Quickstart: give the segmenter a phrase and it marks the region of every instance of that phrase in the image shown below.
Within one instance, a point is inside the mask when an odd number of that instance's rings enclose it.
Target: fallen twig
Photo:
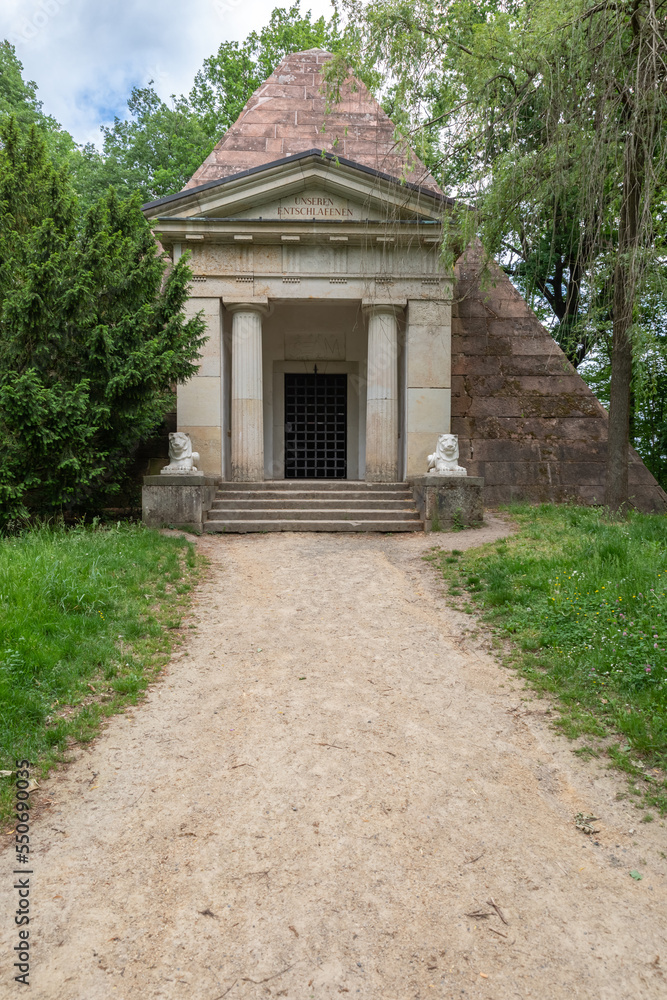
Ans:
[[[293,964],[278,972],[270,976],[258,981],[245,977],[242,978],[242,981],[250,982],[254,984],[259,985],[267,982],[284,974],[292,969],[296,963]]]
[[[346,748],[344,748],[340,746],[324,742],[319,742],[315,745],[340,749],[342,750]]]
[[[230,769],[234,769],[246,766],[249,766],[254,768],[254,765],[247,763],[241,763],[243,764],[232,765]]]
[[[577,829],[588,835],[599,833],[601,829],[592,827],[592,823],[599,819],[597,816],[591,815],[585,815],[579,812],[575,817],[575,824]]]
[[[485,852],[484,851],[480,853],[480,854],[473,858],[469,860],[464,862],[466,864],[470,864],[474,863],[479,860],[484,856]]]
[[[502,937],[506,939],[508,935],[491,927],[488,927],[488,930],[497,935]]]
[[[237,984],[238,980],[235,980],[233,984],[222,994],[218,997],[214,999],[216,1000],[223,1000],[231,990]]]
[[[244,878],[255,876],[264,877],[268,878],[271,868],[266,870],[256,871],[246,873],[240,876],[232,876],[230,881],[238,881]]]
[[[495,902],[491,896],[487,901],[488,905],[491,905],[494,909],[503,923],[508,926],[508,921],[507,921],[498,905]]]

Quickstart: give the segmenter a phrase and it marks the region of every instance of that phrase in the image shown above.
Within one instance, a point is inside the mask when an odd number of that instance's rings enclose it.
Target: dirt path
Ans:
[[[213,566],[192,614],[196,629],[142,706],[111,721],[103,735],[39,793],[51,802],[34,827],[33,997],[43,1000],[309,998],[400,1000],[415,998],[584,998],[634,1000],[667,995],[667,868],[664,824],[637,825],[642,815],[614,797],[624,783],[597,763],[583,764],[549,728],[544,701],[521,701],[521,687],[486,653],[484,636],[465,635],[473,620],[446,607],[435,571],[421,560],[434,536],[274,534],[207,538],[200,541]],[[0,997],[24,995],[11,979],[13,931],[2,919]],[[463,548],[508,531],[497,520],[482,531],[438,536],[443,546]],[[12,854],[4,852],[0,912],[13,914]],[[574,828],[573,815],[580,811],[601,816],[597,845]],[[635,867],[643,873],[639,883],[628,875]]]

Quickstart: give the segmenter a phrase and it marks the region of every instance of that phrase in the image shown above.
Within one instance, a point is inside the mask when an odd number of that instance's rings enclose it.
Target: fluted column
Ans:
[[[398,477],[398,315],[401,310],[394,305],[369,305],[366,309],[368,317],[368,364],[366,432],[366,482],[396,482]]]
[[[263,399],[262,359],[262,317],[266,310],[265,306],[249,303],[237,303],[226,307],[232,311],[231,445],[232,480],[254,482],[264,480]]]

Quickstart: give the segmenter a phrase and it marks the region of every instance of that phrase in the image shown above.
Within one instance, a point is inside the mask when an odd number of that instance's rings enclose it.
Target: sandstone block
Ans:
[[[453,525],[468,526],[479,524],[483,521],[482,490],[485,480],[470,476],[416,476],[412,481],[414,497],[424,521],[426,531],[436,531],[449,528]]]
[[[142,493],[142,516],[144,523],[151,527],[159,527],[170,526],[186,528],[201,532],[204,511],[211,509],[219,479],[196,474],[186,475],[153,475],[144,477]]]
[[[221,380],[219,376],[198,376],[177,387],[177,419],[179,431],[186,426],[220,426],[221,420]]]

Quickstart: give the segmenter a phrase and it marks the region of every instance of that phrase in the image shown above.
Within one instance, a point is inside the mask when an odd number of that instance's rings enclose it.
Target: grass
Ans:
[[[630,794],[667,813],[667,517],[632,513],[624,520],[612,520],[601,509],[546,505],[537,507],[514,506],[509,510],[518,527],[517,535],[459,554],[437,551],[430,557],[440,568],[453,596],[465,594],[498,635],[509,642],[506,661],[520,671],[536,689],[555,695],[561,709],[557,724],[570,738],[585,737],[588,744],[577,751],[583,758],[604,754],[633,779]]]
[[[88,742],[98,731],[103,718],[136,701],[167,660],[178,635],[182,612],[198,573],[198,561],[193,543],[175,535],[168,537],[140,525],[120,524],[113,527],[39,528],[0,541],[0,769],[13,770],[17,758],[28,758],[43,777],[73,741]],[[12,778],[0,778],[0,819],[5,820],[11,812]]]

